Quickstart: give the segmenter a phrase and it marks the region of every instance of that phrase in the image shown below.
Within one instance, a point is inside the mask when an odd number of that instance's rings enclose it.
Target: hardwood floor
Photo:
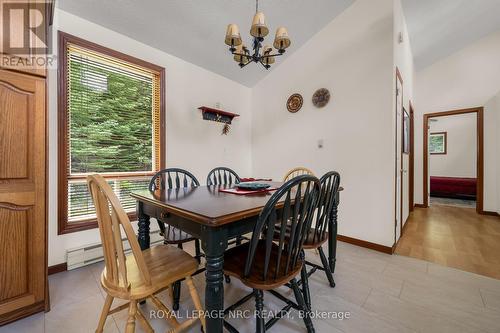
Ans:
[[[403,236],[400,240],[396,249],[397,254],[408,256],[475,273],[494,278],[500,279],[500,217],[478,215],[472,208],[453,207],[441,205],[434,205],[427,209],[417,208],[410,216]]]

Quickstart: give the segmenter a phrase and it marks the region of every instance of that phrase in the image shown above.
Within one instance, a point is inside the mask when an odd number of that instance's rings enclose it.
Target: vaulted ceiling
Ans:
[[[244,41],[248,46],[251,42],[249,31],[252,17],[255,11],[255,2],[251,0],[129,0],[62,0],[56,2],[61,9],[120,33],[250,87],[254,86],[260,80],[269,72],[260,66],[248,66],[242,71],[232,59],[224,42],[224,35],[227,24],[234,23],[239,25]],[[404,10],[417,69],[423,68],[457,51],[471,43],[495,31],[500,30],[500,0],[402,0]],[[260,0],[260,8],[265,14],[270,33],[267,39],[271,44],[277,26],[284,26],[288,28],[292,43],[284,57],[288,56],[296,50],[356,0]],[[283,59],[279,59],[273,67],[279,66]]]
[[[421,69],[430,65],[437,61],[458,51],[471,43],[496,31],[500,30],[500,0],[402,0],[412,48],[417,69]]]
[[[209,70],[251,87],[264,77],[268,72],[261,66],[248,66],[242,70],[232,59],[224,42],[227,23],[237,23],[247,46],[251,41],[249,31],[255,8],[255,0],[121,0],[62,0],[56,2],[58,7],[63,10],[125,35]],[[259,0],[259,9],[265,13],[270,32],[266,40],[272,44],[277,26],[287,26],[292,43],[284,57],[292,53],[354,2],[354,0]],[[281,59],[274,65],[279,66]]]

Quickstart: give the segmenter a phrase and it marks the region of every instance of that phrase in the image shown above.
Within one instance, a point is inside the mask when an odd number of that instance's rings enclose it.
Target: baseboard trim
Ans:
[[[401,240],[401,238],[404,234],[408,225],[408,223],[409,217],[408,217],[405,222],[402,229],[400,238]]]
[[[337,235],[337,240],[345,242],[354,245],[366,248],[380,252],[388,254],[393,254],[394,251],[392,247],[382,245],[362,240],[341,235]]]
[[[492,211],[483,211],[479,213],[482,215],[495,216],[500,217],[500,214],[496,212]]]
[[[20,319],[33,315],[33,314],[41,312],[45,310],[45,301],[41,301],[25,307],[18,310],[15,310],[5,314],[0,315],[0,327]]]
[[[48,275],[50,275],[65,271],[67,270],[67,263],[65,262],[63,263],[51,266],[48,267]]]
[[[428,207],[423,204],[415,204],[415,207],[418,208],[426,208]]]

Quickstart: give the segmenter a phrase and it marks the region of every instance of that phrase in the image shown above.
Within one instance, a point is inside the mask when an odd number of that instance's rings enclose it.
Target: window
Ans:
[[[134,199],[129,196],[131,191],[147,188],[150,178],[155,172],[164,167],[165,155],[164,144],[165,140],[164,125],[164,69],[73,36],[59,32],[59,177],[59,234],[88,229],[97,227],[95,211],[86,183],[86,175],[99,172],[107,179],[129,216],[134,217],[136,204]]]
[[[435,133],[431,133],[429,139],[429,150],[430,154],[440,154],[442,155],[447,154],[447,132],[437,132]]]

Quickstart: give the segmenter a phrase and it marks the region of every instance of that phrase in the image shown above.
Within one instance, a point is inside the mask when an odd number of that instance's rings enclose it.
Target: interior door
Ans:
[[[402,155],[402,141],[403,107],[403,86],[401,77],[398,70],[397,72],[396,79],[396,128],[395,161],[395,179],[396,177],[395,187],[395,242],[400,239],[402,227],[402,176],[403,172]]]
[[[45,167],[46,139],[45,130],[45,79],[0,69],[0,238],[0,325],[20,315],[15,312],[24,311],[44,310],[45,305],[46,269],[46,252]]]

